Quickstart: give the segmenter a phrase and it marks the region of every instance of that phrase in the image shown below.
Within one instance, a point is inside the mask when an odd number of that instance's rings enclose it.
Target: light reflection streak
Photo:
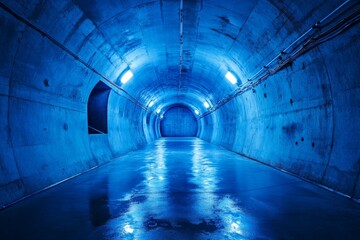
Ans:
[[[216,195],[214,194],[217,190],[216,170],[210,160],[203,155],[204,150],[202,148],[201,142],[195,140],[193,145],[192,156],[192,169],[191,167],[193,178],[192,176],[191,182],[197,186],[196,193],[195,195],[197,200],[193,207],[195,211],[202,214],[206,213],[205,215],[211,214],[212,208],[216,201]]]
[[[192,155],[192,183],[197,184],[197,189],[195,190],[196,200],[194,203],[193,208],[197,213],[198,221],[205,219],[209,221],[214,220],[219,229],[217,232],[212,234],[212,236],[221,238],[226,237],[226,239],[238,239],[244,236],[243,222],[244,214],[240,208],[236,204],[229,196],[220,194],[219,183],[220,182],[217,171],[217,163],[216,158],[209,158],[209,154],[207,153],[207,149],[203,149],[203,144],[201,140],[194,141]],[[205,234],[203,239],[207,239]]]
[[[126,233],[131,234],[135,231],[134,230],[129,224],[126,224],[123,228],[125,232]]]
[[[146,232],[144,229],[144,221],[150,216],[155,217],[160,217],[164,212],[160,210],[168,209],[166,199],[167,199],[166,195],[168,183],[165,153],[165,144],[159,140],[155,148],[155,153],[153,152],[145,156],[144,160],[145,166],[140,172],[144,175],[144,180],[139,184],[136,187],[132,192],[125,195],[124,197],[130,201],[129,209],[118,219],[119,226],[122,226],[121,233],[121,239],[144,239]],[[143,202],[132,202],[132,199],[140,196],[147,197]]]
[[[119,239],[151,239],[151,235],[156,238],[170,232],[181,235],[188,230],[186,225],[179,224],[179,220],[183,220],[194,226],[204,223],[213,226],[215,230],[210,232],[206,230],[194,230],[198,239],[242,239],[247,237],[248,224],[242,210],[230,195],[223,192],[220,176],[222,176],[220,165],[222,156],[213,151],[201,140],[195,140],[190,141],[186,151],[177,151],[177,147],[169,144],[172,148],[166,145],[166,141],[158,141],[154,150],[141,157],[142,162],[134,174],[142,174],[141,181],[129,192],[124,194],[119,201],[120,205],[126,202],[125,212],[111,222],[112,230],[117,232]],[[172,224],[172,230],[161,227],[152,230],[146,229],[145,224],[152,218],[167,221]],[[170,186],[170,184],[179,184],[173,174],[177,175],[179,170],[184,171],[190,175],[180,175],[187,178],[183,179],[179,183],[189,182],[189,188],[185,188]],[[171,161],[174,156],[177,161],[181,160],[181,166]],[[181,193],[175,192],[180,189],[185,192]],[[113,233],[109,232],[107,236],[111,237]]]

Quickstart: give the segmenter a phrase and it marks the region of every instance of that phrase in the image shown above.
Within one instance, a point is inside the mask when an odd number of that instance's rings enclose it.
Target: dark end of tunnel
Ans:
[[[198,130],[198,123],[196,118],[192,111],[187,107],[183,105],[172,106],[166,110],[160,123],[160,131],[162,137],[196,137]]]

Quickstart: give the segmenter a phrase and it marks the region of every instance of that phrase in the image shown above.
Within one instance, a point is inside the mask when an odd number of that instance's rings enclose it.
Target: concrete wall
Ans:
[[[310,51],[298,59],[291,65],[271,77],[253,91],[249,91],[233,100],[218,110],[201,120],[202,130],[199,136],[207,141],[221,145],[231,150],[278,168],[284,169],[297,175],[358,199],[360,198],[359,185],[360,163],[360,138],[356,135],[360,134],[360,126],[358,122],[360,118],[360,69],[358,65],[360,61],[359,33],[359,27],[356,27]]]
[[[154,139],[150,132],[145,139],[145,131],[142,126],[143,110],[125,97],[118,94],[114,90],[110,92],[108,107],[108,134],[101,134],[89,135],[87,123],[87,103],[90,92],[98,81],[103,79],[47,38],[25,25],[20,21],[6,12],[0,11],[0,50],[1,54],[0,63],[0,200],[0,207],[44,188],[50,185],[104,163],[131,150],[141,147]],[[105,54],[99,54],[87,61],[97,69],[113,64]],[[93,44],[80,46],[76,51],[84,59],[88,59],[86,55]],[[116,71],[114,67],[106,67],[105,75],[112,79]],[[66,32],[62,25],[57,25],[58,29],[49,30],[60,34]]]

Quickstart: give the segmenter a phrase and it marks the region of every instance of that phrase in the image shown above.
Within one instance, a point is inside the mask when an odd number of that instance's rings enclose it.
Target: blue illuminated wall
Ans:
[[[274,58],[274,63],[282,62],[277,56],[317,22],[339,7],[343,0],[242,1],[239,8],[239,0],[183,1],[182,10],[178,1],[48,0],[0,0],[0,207],[53,184],[97,166],[145,145],[160,137],[161,126],[164,135],[195,135],[204,140],[318,183],[360,200],[360,123],[360,68],[359,21],[355,19],[351,24],[346,24],[325,38],[315,47],[289,62],[277,72],[208,115],[202,115],[244,83]],[[314,28],[311,33],[323,32],[359,8],[360,1],[350,0],[318,29]],[[121,83],[120,78],[129,68],[135,76],[125,84]],[[102,129],[107,134],[88,134],[88,123]],[[111,88],[110,92],[96,93],[99,80]],[[232,85],[224,76],[230,70],[239,81]],[[171,110],[171,106],[188,106],[191,111],[176,109]],[[303,36],[297,43],[302,47],[307,38]],[[197,122],[192,115],[196,109],[199,113]]]
[[[160,129],[162,137],[185,137],[196,136],[198,125],[193,113],[187,108],[182,106],[171,107],[165,114],[160,124]]]

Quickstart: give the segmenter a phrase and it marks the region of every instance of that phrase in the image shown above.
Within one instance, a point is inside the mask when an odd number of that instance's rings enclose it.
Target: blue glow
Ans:
[[[205,108],[209,108],[210,107],[209,103],[205,101],[204,103],[203,101],[203,104]]]
[[[151,101],[148,106],[151,107],[155,104],[153,103],[155,102]]]
[[[121,78],[121,83],[125,84],[126,83],[133,77],[133,72],[132,74],[131,70],[128,70]]]
[[[127,226],[126,224],[123,228],[125,232],[126,233],[131,234],[135,231],[134,230],[131,226],[127,224]]]
[[[235,84],[237,83],[237,79],[236,78],[231,72],[227,72],[225,76],[230,83]]]
[[[175,106],[170,108],[165,112],[164,116],[164,120],[160,124],[160,130],[161,136],[166,137],[195,137],[198,129],[198,125],[197,121],[194,117],[194,112],[189,109],[188,107],[179,105],[181,106]]]
[[[196,115],[199,115],[199,112],[196,108],[194,111]]]
[[[159,109],[158,109],[155,111],[159,114],[161,110]]]

